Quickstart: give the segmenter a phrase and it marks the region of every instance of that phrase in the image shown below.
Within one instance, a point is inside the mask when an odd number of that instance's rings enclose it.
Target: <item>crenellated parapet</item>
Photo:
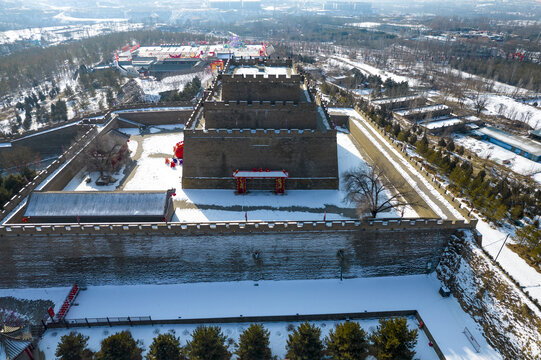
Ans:
[[[84,234],[88,235],[107,234],[150,234],[154,235],[163,234],[180,235],[211,234],[282,233],[317,231],[327,232],[344,231],[410,230],[415,229],[438,230],[466,230],[476,228],[477,219],[468,223],[463,220],[449,220],[416,218],[414,219],[383,219],[373,220],[295,221],[273,221],[209,222],[187,223],[174,222],[170,223],[107,223],[85,224],[13,224],[0,226],[0,232],[3,236],[38,235],[67,235]]]

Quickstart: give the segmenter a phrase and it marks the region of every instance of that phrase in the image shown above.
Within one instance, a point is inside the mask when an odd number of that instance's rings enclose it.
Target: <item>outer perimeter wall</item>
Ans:
[[[416,274],[432,271],[438,263],[441,252],[456,229],[467,225],[441,225],[434,222],[417,221],[415,225],[404,220],[401,225],[380,223],[376,225],[345,226],[339,222],[317,223],[305,222],[301,230],[298,223],[278,224],[273,226],[248,224],[243,228],[236,224],[218,229],[202,225],[191,225],[192,230],[182,230],[180,223],[172,226],[101,225],[101,231],[91,224],[83,230],[77,224],[67,228],[58,226],[53,230],[49,227],[29,227],[14,229],[0,228],[0,260],[3,270],[0,274],[0,287],[37,287],[66,286],[76,282],[90,285],[144,283],[169,283],[218,281],[339,278],[341,265],[344,277],[359,277]]]

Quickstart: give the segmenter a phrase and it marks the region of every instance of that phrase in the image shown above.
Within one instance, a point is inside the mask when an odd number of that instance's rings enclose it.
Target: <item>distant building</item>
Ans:
[[[537,162],[541,162],[541,143],[527,138],[511,134],[499,129],[492,127],[484,127],[475,131],[474,133],[483,139],[531,160]]]
[[[372,14],[372,8],[371,3],[366,2],[362,2],[352,1],[353,2],[345,1],[327,1],[324,5],[324,10],[328,11],[352,14]]]
[[[215,8],[221,10],[251,10],[258,11],[261,7],[261,0],[209,0],[209,8]]]

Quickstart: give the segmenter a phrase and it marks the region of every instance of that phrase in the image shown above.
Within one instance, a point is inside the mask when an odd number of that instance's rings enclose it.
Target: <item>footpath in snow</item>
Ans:
[[[434,212],[444,219],[450,217],[445,214],[446,213],[457,219],[463,219],[463,216],[451,205],[444,198],[408,161],[379,133],[363,118],[353,109],[349,108],[338,108],[333,110],[337,112],[341,112],[350,116],[357,123],[359,128],[363,133],[387,158],[399,173],[403,175],[405,180],[411,185]],[[423,184],[430,193],[428,194],[424,192],[419,188],[419,184]],[[394,160],[388,153],[392,153],[400,162]],[[443,208],[434,201],[435,199]],[[383,149],[381,146],[383,143]]]

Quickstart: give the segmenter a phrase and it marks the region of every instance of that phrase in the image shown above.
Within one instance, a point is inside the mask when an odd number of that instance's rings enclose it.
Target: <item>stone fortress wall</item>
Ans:
[[[183,188],[216,188],[235,189],[235,180],[232,176],[233,171],[238,170],[267,169],[288,171],[290,178],[286,180],[286,189],[338,189],[337,143],[335,130],[330,130],[323,132],[311,129],[298,130],[276,129],[259,130],[251,129],[217,129],[207,131],[203,130],[185,131],[184,136],[185,149],[190,149],[184,152],[183,181]],[[263,188],[268,189],[274,189],[274,183],[267,183],[261,180],[255,180],[247,187],[253,189]]]
[[[293,128],[302,129],[315,129],[317,126],[317,121],[316,114],[317,108],[315,103],[300,103],[296,104],[290,101],[275,102],[265,101],[254,101],[250,103],[245,101],[214,102],[210,101],[204,103],[204,111],[205,127],[208,129],[227,128],[278,129],[289,129]]]
[[[433,271],[445,246],[455,232],[465,229],[475,228],[476,222],[451,221],[430,219],[396,219],[367,221],[313,221],[295,222],[187,223],[67,224],[11,224],[0,226],[0,260],[4,270],[0,276],[0,288],[66,286],[77,282],[89,285],[145,283],[166,283],[216,281],[338,278],[342,270],[344,278],[355,277],[417,274]],[[293,136],[303,145],[305,151],[314,151],[315,142],[327,141],[317,155],[318,167],[326,166],[335,171],[325,157],[336,156],[336,130],[318,131],[311,129],[245,129],[217,129],[213,130],[192,130],[185,132],[185,141],[190,141],[199,135],[216,137],[223,147],[249,131],[252,142],[247,142],[246,159],[257,160],[253,152],[273,146],[287,146]],[[3,218],[12,210],[39,184],[49,176],[53,177],[45,188],[56,191],[69,177],[70,166],[76,166],[77,153],[96,136],[96,129],[91,129],[68,149],[62,156],[17,194],[2,213]],[[207,156],[227,157],[211,146],[205,147],[202,141],[197,159],[203,159]],[[288,154],[282,148],[283,156],[297,162],[299,154]],[[305,171],[317,171],[316,167],[307,166]],[[293,179],[289,179],[288,189],[293,185]],[[114,126],[116,121],[110,121],[107,126]],[[190,116],[189,123],[194,120],[195,113]],[[227,169],[227,175],[231,182],[231,172]],[[257,168],[266,166],[258,162]],[[202,101],[195,108],[201,109]],[[297,178],[298,183],[307,179]],[[199,181],[196,177],[187,181]]]
[[[288,222],[243,223],[153,224],[15,225],[0,227],[0,261],[5,267],[0,276],[0,287],[34,287],[67,286],[75,282],[90,285],[145,283],[164,283],[253,280],[277,280],[339,278],[341,269],[345,278],[430,273],[438,265],[440,254],[454,232],[473,226],[462,221],[408,220]]]
[[[246,75],[222,74],[220,77],[222,88],[222,101],[238,100],[253,101],[291,101],[298,103],[301,99],[301,94],[299,86],[302,81],[301,75],[292,75],[288,77],[285,75],[280,75],[264,77],[263,75]]]

